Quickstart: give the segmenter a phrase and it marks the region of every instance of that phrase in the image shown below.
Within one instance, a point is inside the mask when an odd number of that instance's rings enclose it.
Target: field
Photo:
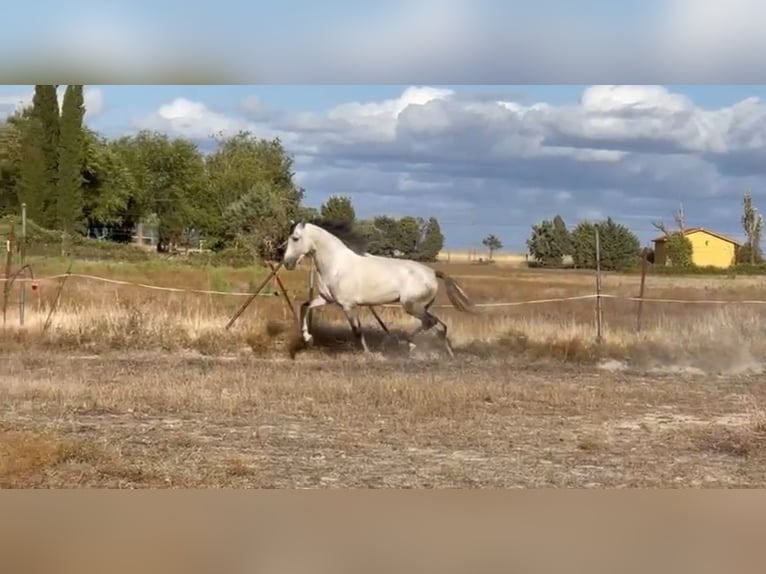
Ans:
[[[511,306],[484,306],[476,317],[443,307],[434,309],[447,323],[457,356],[449,360],[434,333],[421,335],[415,356],[409,357],[400,332],[415,325],[397,309],[377,309],[394,336],[385,338],[368,310],[361,313],[373,354],[364,357],[355,347],[344,316],[332,307],[314,314],[315,347],[301,348],[294,319],[279,295],[259,297],[228,332],[223,328],[244,297],[168,292],[71,276],[46,331],[43,327],[60,281],[42,281],[36,291],[27,286],[26,326],[18,327],[18,285],[13,286],[0,345],[4,366],[0,373],[0,487],[517,487],[570,486],[757,487],[766,484],[766,387],[763,383],[766,313],[760,304],[644,303],[641,333],[636,332],[636,301],[603,300],[604,339],[596,344],[594,299]],[[435,264],[458,279],[475,302],[485,304],[591,295],[594,290],[594,274],[574,271],[533,271],[509,265]],[[168,287],[247,292],[265,276],[266,269],[205,268],[156,261],[135,264],[76,262],[71,272]],[[759,277],[647,277],[646,296],[690,300],[766,299]],[[640,280],[636,276],[606,274],[603,289],[609,295],[636,296]],[[281,275],[289,292],[300,301],[306,296],[307,271],[301,269]],[[64,272],[69,262],[52,258],[31,259],[36,278]],[[448,303],[442,291],[437,306]]]

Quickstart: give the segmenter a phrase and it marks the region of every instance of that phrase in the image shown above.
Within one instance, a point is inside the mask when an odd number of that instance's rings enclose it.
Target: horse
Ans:
[[[325,220],[311,222],[301,221],[292,225],[284,252],[283,266],[292,271],[305,256],[313,257],[318,274],[318,295],[301,304],[299,322],[303,341],[310,346],[314,337],[308,332],[307,315],[309,310],[332,304],[339,306],[345,314],[354,335],[364,352],[369,352],[359,319],[354,312],[356,307],[399,303],[406,313],[418,319],[420,324],[407,338],[410,354],[415,348],[414,337],[421,332],[427,331],[438,324],[442,327],[439,334],[450,356],[455,357],[447,332],[447,325],[430,310],[438,293],[439,280],[443,281],[452,306],[464,313],[476,313],[474,305],[459,284],[445,273],[413,260],[373,255],[360,246],[363,240],[351,230],[351,222]],[[340,239],[343,234],[347,240]]]

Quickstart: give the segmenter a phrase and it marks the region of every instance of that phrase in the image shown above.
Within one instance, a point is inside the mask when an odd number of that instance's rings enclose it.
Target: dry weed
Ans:
[[[637,302],[607,299],[603,303],[603,342],[596,342],[595,302],[591,300],[552,302],[543,304],[484,308],[479,316],[464,315],[451,308],[442,290],[433,309],[449,325],[449,335],[459,353],[487,357],[511,354],[529,359],[592,363],[607,358],[647,367],[675,364],[690,365],[706,370],[731,370],[754,368],[766,351],[766,315],[760,306],[696,303],[682,304],[644,303],[640,334],[637,330]],[[41,331],[56,292],[55,284],[46,284],[29,298],[24,329],[14,326],[18,292],[9,301],[11,325],[0,335],[0,349],[76,349],[80,351],[137,350],[192,351],[211,356],[250,352],[262,357],[310,352],[300,340],[298,327],[281,296],[258,297],[230,331],[223,328],[243,299],[238,297],[169,293],[71,278],[67,284],[49,330]],[[503,267],[453,264],[440,266],[459,280],[476,303],[510,302],[592,294],[593,274],[574,271],[536,271]],[[149,268],[93,264],[86,270],[93,274],[160,285],[201,288],[224,281],[230,289],[246,291],[263,272]],[[651,277],[647,284],[647,296],[694,300],[758,298],[760,287],[754,278],[696,277]],[[335,355],[358,352],[358,346],[341,311],[324,307],[315,311],[313,350]],[[367,310],[360,309],[368,343],[381,354],[401,354],[405,331],[411,331],[417,323],[399,309],[377,308],[393,335],[387,338]],[[604,279],[605,292],[615,295],[636,295],[638,278],[607,274]],[[296,308],[305,296],[306,269],[281,274]],[[443,352],[433,331],[419,337],[419,347],[427,356]]]
[[[688,379],[599,373],[591,369],[553,365],[531,367],[498,359],[462,362],[334,360],[262,361],[156,354],[109,353],[95,359],[54,353],[10,357],[0,381],[0,481],[4,486],[209,487],[379,487],[640,486],[762,486],[766,459],[763,455],[763,419],[743,417],[754,409],[739,398],[750,397],[753,405],[764,405],[764,388],[755,378]]]

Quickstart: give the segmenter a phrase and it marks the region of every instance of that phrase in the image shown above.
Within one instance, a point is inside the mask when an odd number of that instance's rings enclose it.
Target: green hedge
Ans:
[[[760,263],[758,264],[739,264],[724,268],[709,266],[693,266],[685,268],[676,268],[669,266],[648,266],[647,274],[679,276],[690,275],[710,275],[725,276],[744,275],[748,276],[753,275],[766,275],[766,263]]]
[[[152,261],[171,260],[177,263],[195,266],[206,266],[242,268],[258,264],[249,250],[231,248],[216,252],[192,253],[187,256],[177,256],[158,253],[135,245],[99,240],[78,235],[72,236],[64,243],[60,232],[45,229],[28,220],[27,223],[26,252],[28,256],[56,257],[73,257],[78,260],[107,261],[113,260],[130,263],[138,263]],[[12,221],[14,225],[16,236],[20,235],[21,229],[20,222],[7,216],[0,218],[0,236],[7,237]]]
[[[647,275],[688,276],[702,275],[725,276],[735,276],[739,275],[750,276],[766,275],[766,262],[755,264],[738,264],[726,268],[722,268],[711,266],[693,266],[682,268],[674,268],[676,267],[648,264],[647,271]],[[576,270],[572,265],[546,266],[534,261],[529,261],[526,266],[531,269],[548,270],[554,271],[555,270]],[[616,271],[618,273],[633,275],[641,273],[641,265],[637,262],[634,266]]]

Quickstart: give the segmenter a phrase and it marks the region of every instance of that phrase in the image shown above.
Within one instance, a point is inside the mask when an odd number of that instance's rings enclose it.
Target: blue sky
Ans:
[[[296,159],[297,178],[306,189],[308,203],[318,205],[334,192],[351,195],[361,217],[378,214],[435,216],[440,219],[449,247],[478,247],[486,233],[496,233],[510,250],[522,250],[532,224],[561,212],[571,227],[581,220],[611,216],[633,229],[645,244],[657,233],[651,221],[663,219],[672,225],[672,212],[683,201],[689,225],[704,225],[741,239],[739,219],[742,191],[751,187],[757,206],[766,201],[766,145],[760,136],[766,128],[766,86],[709,86],[459,85],[410,87],[406,85],[246,86],[87,85],[88,125],[110,137],[146,128],[194,139],[204,148],[210,145],[207,135],[219,130],[249,129],[265,138],[279,136]],[[1,86],[0,113],[8,113],[14,101],[30,96],[33,86]]]

